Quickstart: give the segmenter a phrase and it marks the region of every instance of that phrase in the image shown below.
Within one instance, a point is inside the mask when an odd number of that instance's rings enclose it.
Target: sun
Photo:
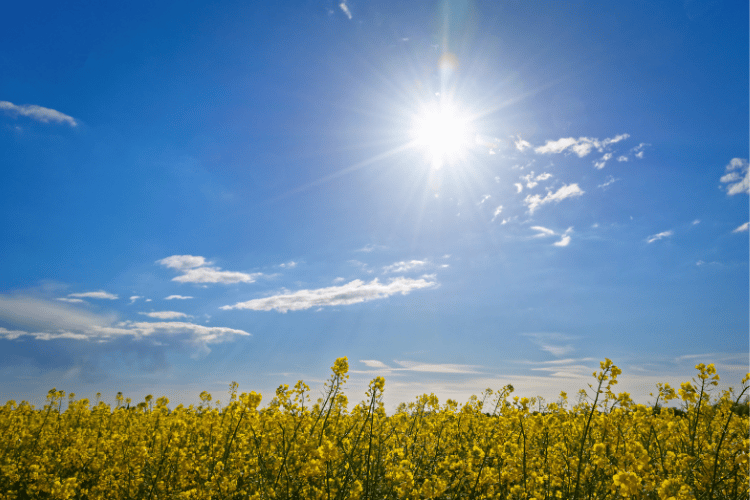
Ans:
[[[411,133],[415,146],[423,151],[431,162],[434,168],[439,168],[445,165],[454,165],[465,159],[473,142],[473,133],[470,117],[461,111],[458,105],[450,102],[443,101],[425,106],[414,116]]]

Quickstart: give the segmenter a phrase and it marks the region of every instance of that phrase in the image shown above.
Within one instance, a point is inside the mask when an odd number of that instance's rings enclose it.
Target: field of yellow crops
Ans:
[[[654,407],[635,404],[626,393],[615,394],[612,390],[620,371],[609,359],[602,362],[586,398],[571,406],[566,395],[536,411],[539,401],[512,397],[512,385],[495,392],[488,390],[463,405],[451,400],[441,405],[434,395],[423,395],[388,417],[381,402],[385,382],[380,376],[371,382],[365,401],[350,409],[343,388],[349,370],[346,358],[337,359],[323,399],[309,403],[309,387],[300,381],[292,389],[282,385],[269,405],[259,410],[261,396],[253,392],[238,394],[235,382],[230,387],[230,402],[223,408],[211,404],[211,395],[201,394],[202,405],[169,409],[167,399],[150,397],[135,406],[118,394],[116,408],[71,396],[63,411],[64,392],[52,389],[43,409],[9,400],[0,410],[0,499],[360,499],[430,498],[449,499],[613,499],[622,497],[657,499],[748,499],[748,418],[736,410],[747,391],[750,374],[743,379],[741,389],[712,394],[719,378],[713,366],[697,365],[698,375],[676,391],[667,384],[659,384]],[[681,399],[681,411],[659,407],[672,399]]]

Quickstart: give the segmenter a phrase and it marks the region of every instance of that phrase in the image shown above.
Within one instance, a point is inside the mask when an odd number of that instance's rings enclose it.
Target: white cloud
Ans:
[[[649,244],[662,239],[668,237],[672,236],[674,234],[672,230],[668,230],[660,233],[649,236],[646,240]]]
[[[599,161],[594,161],[595,168],[600,169],[604,168],[604,165],[605,167],[607,161],[612,158],[612,153],[605,153]]]
[[[514,138],[514,142],[515,146],[518,151],[523,151],[532,147],[532,145],[527,141],[520,138],[520,136],[518,136]]]
[[[401,277],[390,280],[387,284],[379,282],[377,278],[368,283],[356,279],[344,285],[311,290],[300,290],[296,292],[282,294],[220,307],[225,310],[234,309],[248,309],[262,311],[276,310],[282,312],[308,309],[313,307],[347,305],[385,298],[398,293],[405,295],[415,289],[435,287],[438,283],[422,279],[412,279]]]
[[[531,229],[536,231],[539,233],[534,236],[535,237],[542,237],[553,236],[556,234],[553,230],[540,226],[532,226]]]
[[[558,357],[568,354],[576,350],[570,343],[561,345],[562,342],[568,342],[577,338],[575,337],[558,333],[551,332],[547,333],[526,333],[521,335],[528,337],[542,350]],[[569,370],[570,367],[564,367],[556,366],[552,370]],[[573,360],[558,360],[559,363],[566,363]],[[539,370],[544,370],[547,368],[536,368]]]
[[[341,277],[338,277],[333,280],[333,283],[340,283],[345,281],[345,278]]]
[[[619,162],[625,162],[629,161],[629,158],[626,156],[622,155],[617,158],[618,163]]]
[[[562,247],[568,246],[570,242],[571,238],[570,236],[566,234],[567,235],[562,235],[561,240],[552,244],[555,246]]]
[[[548,140],[544,146],[540,146],[535,149],[536,152],[543,154],[560,153],[578,143],[579,142],[575,139],[571,137],[569,138],[562,138],[556,141],[550,141]]]
[[[289,261],[291,262],[279,264],[279,267],[284,268],[291,269],[297,266],[298,263],[294,261]]]
[[[247,274],[247,273],[227,271],[221,271],[220,268],[202,267],[188,270],[182,275],[173,278],[173,281],[188,283],[220,283],[224,284],[241,283],[251,283],[255,282],[257,277],[262,276],[262,273]]]
[[[224,284],[241,283],[253,283],[262,273],[249,274],[240,272],[228,271],[223,271],[217,267],[209,267],[204,257],[188,255],[175,255],[156,261],[156,263],[166,267],[175,269],[182,273],[171,280],[184,283],[220,283]]]
[[[383,273],[401,273],[410,271],[417,268],[423,267],[428,264],[426,261],[414,260],[409,261],[403,261],[397,262],[391,265],[383,267]]]
[[[491,195],[487,194],[482,197],[482,199],[476,204],[480,205],[484,203],[486,201],[491,198]]]
[[[362,248],[355,250],[358,252],[363,252],[368,253],[372,252],[376,250],[385,250],[389,247],[382,245],[381,245],[370,244],[366,245]]]
[[[166,296],[164,300],[185,300],[192,299],[195,297],[189,296],[175,295]]]
[[[68,297],[81,298],[88,298],[103,299],[114,300],[118,299],[118,295],[111,294],[102,290],[98,290],[100,291],[92,292],[76,293],[68,294]]]
[[[517,193],[521,193],[523,189],[523,185],[520,183],[514,183],[514,185],[516,188],[517,189]]]
[[[577,197],[582,195],[585,193],[579,187],[577,183],[566,185],[564,185],[555,192],[548,192],[544,198],[540,195],[527,195],[523,202],[528,206],[530,214],[533,213],[539,206],[553,202],[558,202],[564,199],[572,197]]]
[[[540,146],[535,149],[536,153],[545,154],[561,153],[567,150],[571,150],[580,157],[586,156],[594,149],[602,153],[607,146],[628,138],[630,134],[621,134],[612,138],[608,138],[601,141],[597,139],[585,137],[581,137],[577,140],[572,137],[559,139],[556,141],[547,141],[544,146]]]
[[[55,300],[71,303],[85,303],[86,301],[82,300],[84,299],[76,298],[58,298]]]
[[[650,144],[644,143],[640,143],[639,145],[631,149],[630,152],[634,153],[634,157],[641,159],[644,157],[644,153],[643,148]]]
[[[143,296],[139,296],[135,295],[130,297],[129,296],[130,304],[131,304],[135,302],[136,300],[144,298]]]
[[[388,369],[391,367],[389,367],[382,362],[377,360],[360,360],[360,362],[371,368],[379,368]]]
[[[156,261],[156,263],[169,268],[173,268],[182,271],[193,268],[203,266],[210,263],[208,263],[203,256],[181,255],[175,255]]]
[[[13,325],[13,329],[0,328],[0,337],[11,339],[27,336],[40,340],[65,339],[91,340],[101,342],[117,338],[130,337],[137,339],[158,334],[187,335],[190,342],[201,344],[205,353],[205,343],[221,342],[237,336],[250,336],[245,331],[221,327],[210,327],[184,322],[117,322],[114,315],[95,314],[68,304],[33,297],[0,295],[0,320]]]
[[[139,312],[139,314],[158,319],[166,320],[189,317],[187,314],[179,312],[171,311],[158,311],[156,312]]]
[[[444,373],[478,373],[476,366],[472,365],[448,364],[432,364],[410,361],[404,361],[394,360],[395,363],[401,366],[403,370],[415,372]]]
[[[737,233],[749,231],[748,230],[750,222],[746,222],[745,223],[741,225],[732,231],[733,233]]]
[[[725,168],[726,174],[719,179],[723,183],[727,183],[727,195],[733,195],[743,193],[750,194],[750,174],[748,166],[748,160],[740,158],[733,158]]]
[[[77,127],[77,123],[75,119],[56,110],[35,105],[16,105],[7,101],[0,101],[0,110],[4,110],[8,114],[15,116],[19,115],[28,117],[44,123],[54,122],[61,123],[66,123],[73,127]]]
[[[535,176],[535,174],[533,171],[525,176],[520,176],[520,179],[526,181],[526,187],[530,189],[538,185],[539,181],[544,181],[554,176],[549,173],[543,173]],[[520,189],[518,192],[520,193]]]
[[[502,211],[503,210],[503,206],[501,205],[499,205],[495,210],[493,213],[493,217],[491,220],[492,223]]]
[[[540,226],[533,226],[530,228],[538,233],[532,237],[535,238],[541,238],[553,236],[561,236],[561,240],[552,245],[562,247],[569,245],[571,239],[569,235],[574,228],[570,227],[563,233],[559,234],[552,230],[548,228]]]
[[[621,180],[619,178],[615,178],[612,176],[608,176],[607,180],[604,183],[597,186],[599,188],[604,188],[610,185],[619,180]]]
[[[352,19],[352,15],[345,1],[344,1],[339,4],[340,9],[341,9],[344,13],[350,20]]]

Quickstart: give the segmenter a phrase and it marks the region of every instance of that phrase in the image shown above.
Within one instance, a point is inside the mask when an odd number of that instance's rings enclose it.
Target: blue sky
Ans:
[[[278,385],[303,379],[318,392],[337,356],[350,358],[349,400],[360,401],[370,378],[385,376],[388,408],[426,392],[459,400],[512,382],[518,394],[556,399],[558,392],[584,389],[599,361],[609,356],[624,371],[619,387],[645,403],[656,382],[687,381],[696,362],[715,363],[725,383],[736,385],[748,368],[748,5],[742,2],[540,2],[448,0],[424,2],[339,1],[245,2],[31,2],[7,6],[0,65],[0,399],[41,401],[52,386],[90,398],[98,391],[111,400],[118,390],[137,401],[148,393],[189,404],[205,389],[224,400],[230,380],[263,394],[267,403]]]

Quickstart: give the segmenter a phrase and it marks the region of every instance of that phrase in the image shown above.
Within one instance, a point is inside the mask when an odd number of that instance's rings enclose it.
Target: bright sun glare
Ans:
[[[412,130],[412,134],[416,146],[423,150],[432,162],[433,168],[439,168],[446,164],[454,164],[463,159],[468,151],[471,144],[472,133],[469,119],[464,115],[453,104],[443,102],[431,107],[426,107],[415,117]]]

